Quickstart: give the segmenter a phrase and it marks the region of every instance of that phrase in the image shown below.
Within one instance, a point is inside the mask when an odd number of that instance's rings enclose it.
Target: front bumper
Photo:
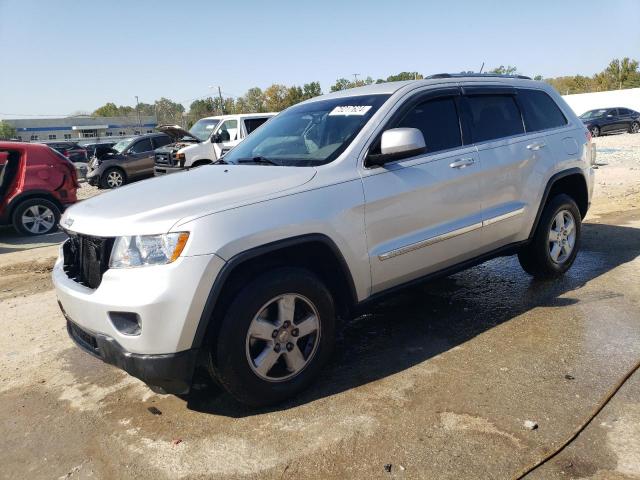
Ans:
[[[154,175],[157,176],[168,174],[175,173],[185,170],[184,168],[178,166],[158,165],[157,163],[154,167]]]
[[[96,169],[87,169],[86,176],[86,180],[90,185],[94,186],[98,186],[100,181],[100,174],[98,170]]]
[[[97,351],[91,352],[105,361],[121,368],[150,384],[165,389],[171,386],[169,380],[175,373],[179,385],[183,380],[180,370],[191,366],[192,345],[206,301],[214,281],[224,264],[223,260],[215,255],[185,256],[170,264],[124,269],[109,269],[103,274],[101,283],[97,288],[91,289],[69,278],[63,268],[62,252],[53,269],[52,278],[60,305],[67,319],[95,338]],[[118,325],[116,315],[124,313],[135,316],[141,326],[136,334],[129,334]],[[179,364],[176,371],[172,365],[174,359]],[[190,369],[186,374],[190,379]]]
[[[146,383],[155,391],[159,393],[176,394],[185,394],[189,392],[194,370],[197,362],[198,350],[192,349],[178,353],[153,355],[137,354],[126,351],[115,339],[99,333],[86,330],[74,323],[65,313],[61,306],[64,315],[67,320],[67,330],[70,337],[80,348],[109,364],[114,365]]]

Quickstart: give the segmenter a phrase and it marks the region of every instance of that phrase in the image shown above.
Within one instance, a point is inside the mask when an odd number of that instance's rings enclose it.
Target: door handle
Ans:
[[[526,146],[527,149],[534,151],[540,150],[542,148],[546,146],[546,143],[544,142],[535,142],[537,143],[533,143]]]
[[[465,158],[461,158],[453,162],[448,165],[452,168],[463,168],[467,166],[473,165],[475,163],[475,159],[471,157],[467,157]]]

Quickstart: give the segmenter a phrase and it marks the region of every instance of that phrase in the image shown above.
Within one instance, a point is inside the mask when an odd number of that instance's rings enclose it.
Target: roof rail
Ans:
[[[532,78],[524,75],[509,75],[505,74],[485,73],[472,73],[468,74],[464,73],[438,73],[425,77],[425,79],[453,78],[466,77],[477,77],[484,78],[489,77],[510,78],[514,78],[530,80]]]

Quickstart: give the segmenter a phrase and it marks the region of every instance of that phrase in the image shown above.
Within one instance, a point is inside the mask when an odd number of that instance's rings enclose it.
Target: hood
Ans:
[[[311,167],[278,167],[254,165],[211,165],[188,171],[154,178],[120,188],[83,201],[68,209],[61,219],[61,226],[75,232],[97,236],[108,237],[126,235],[158,234],[167,232],[177,223],[274,197],[280,192],[291,190],[308,182],[316,175],[316,169]]]
[[[186,141],[191,141],[199,143],[202,141],[194,136],[188,131],[184,129],[177,125],[162,125],[155,128],[160,132],[164,133],[168,135],[175,141],[181,140]]]

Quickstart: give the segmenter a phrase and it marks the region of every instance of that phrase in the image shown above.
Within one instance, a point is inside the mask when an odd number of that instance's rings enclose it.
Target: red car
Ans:
[[[0,225],[13,224],[16,230],[27,235],[36,235],[49,233],[57,229],[61,213],[68,206],[76,202],[76,193],[78,185],[75,167],[66,157],[46,145],[15,142],[0,142]]]

